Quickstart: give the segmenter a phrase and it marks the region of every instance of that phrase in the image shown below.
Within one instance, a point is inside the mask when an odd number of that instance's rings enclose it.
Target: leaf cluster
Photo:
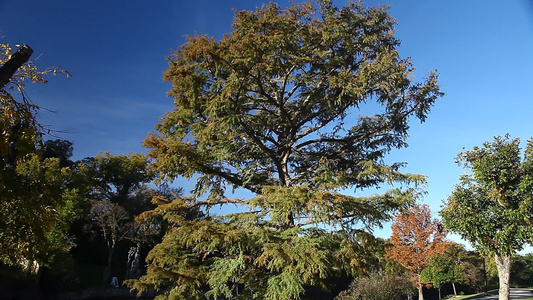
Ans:
[[[10,83],[0,89],[0,238],[0,259],[3,263],[20,266],[24,265],[29,266],[35,261],[41,265],[51,262],[56,254],[66,253],[73,244],[67,233],[70,224],[76,213],[74,208],[79,196],[77,190],[69,184],[72,179],[71,169],[61,167],[59,159],[44,155],[43,135],[48,131],[37,120],[38,106],[30,102],[24,90],[26,83],[46,83],[45,75],[63,72],[56,68],[42,70],[37,67],[34,61],[30,61],[18,69],[11,79]],[[0,44],[0,64],[5,63],[13,52],[8,44]]]
[[[411,84],[412,67],[409,60],[401,59],[396,48],[399,43],[393,36],[394,21],[383,8],[364,8],[359,4],[349,3],[342,10],[328,5],[318,8],[310,2],[294,5],[284,10],[272,3],[254,12],[236,12],[232,32],[218,41],[206,36],[193,36],[171,56],[165,79],[173,84],[169,96],[174,98],[175,109],[167,114],[156,127],[160,134],[153,133],[143,142],[150,150],[149,155],[156,158],[155,167],[165,179],[200,174],[195,190],[197,196],[207,193],[212,198],[222,198],[225,185],[244,188],[258,195],[265,185],[289,186],[303,184],[319,189],[358,188],[372,187],[388,178],[401,181],[400,164],[387,166],[382,163],[382,157],[393,148],[406,146],[408,119],[413,115],[423,121],[437,97],[442,96],[434,73],[423,83]],[[369,173],[370,164],[375,173]]]
[[[421,281],[425,283],[431,283],[431,285],[438,289],[445,283],[457,282],[461,279],[460,275],[460,271],[457,263],[457,259],[448,256],[442,255],[433,255],[429,260],[428,266],[424,268],[421,274]]]
[[[520,139],[511,139],[507,137],[496,137],[493,142],[485,142],[481,148],[476,147],[470,151],[466,151],[458,155],[458,160],[466,166],[472,172],[460,177],[460,183],[455,186],[454,190],[445,203],[445,207],[440,213],[443,218],[444,224],[448,229],[459,234],[464,238],[468,240],[480,251],[486,254],[510,255],[521,249],[532,238],[531,214],[533,207],[532,199],[533,191],[533,163],[531,159],[531,154],[533,150],[533,140],[529,140],[527,144],[524,157],[520,158]]]
[[[65,185],[71,175],[69,169],[59,167],[59,160],[54,158],[42,159],[36,154],[28,153],[20,160],[14,170],[4,170],[0,176],[0,198],[2,203],[0,207],[0,238],[2,242],[0,249],[0,258],[3,262],[16,265],[29,261],[37,260],[41,263],[50,261],[56,253],[68,252],[72,244],[67,232],[70,224],[76,215],[74,208],[78,198],[77,190]]]
[[[445,232],[439,220],[433,219],[428,205],[416,204],[410,210],[397,215],[396,219],[392,225],[392,234],[391,239],[392,247],[388,248],[387,252],[390,257],[397,260],[408,269],[414,272],[416,276],[413,280],[419,283],[421,271],[429,264],[429,259],[434,255],[444,252],[448,244],[445,240]]]

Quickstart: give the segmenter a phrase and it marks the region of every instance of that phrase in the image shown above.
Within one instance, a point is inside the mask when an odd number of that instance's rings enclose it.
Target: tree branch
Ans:
[[[4,65],[0,67],[0,89],[4,87],[7,83],[8,84],[14,74],[22,65],[28,61],[33,52],[33,50],[27,45],[22,45],[15,53],[11,55],[11,57]]]

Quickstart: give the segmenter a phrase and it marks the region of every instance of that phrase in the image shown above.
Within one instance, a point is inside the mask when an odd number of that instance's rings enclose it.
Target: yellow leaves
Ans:
[[[175,53],[175,58],[180,59],[190,62],[194,62],[204,58],[209,57],[214,49],[213,47],[215,43],[214,39],[205,35],[198,35],[194,36],[189,36],[186,44],[185,44]]]
[[[507,201],[505,196],[501,188],[494,187],[489,193],[489,197],[500,204],[503,207],[507,207]]]

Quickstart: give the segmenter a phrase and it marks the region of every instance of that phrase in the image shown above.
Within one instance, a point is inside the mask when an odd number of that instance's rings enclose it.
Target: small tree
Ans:
[[[475,147],[470,151],[466,151],[459,154],[457,160],[472,172],[460,177],[460,181],[446,201],[443,209],[440,213],[446,228],[461,235],[465,239],[471,242],[475,248],[484,254],[494,256],[498,272],[500,285],[499,292],[499,300],[509,299],[511,261],[512,255],[530,241],[533,236],[533,227],[531,223],[531,217],[533,210],[532,196],[533,192],[533,140],[528,141],[523,159],[520,158],[520,139],[511,139],[507,137],[495,137],[493,142],[485,142],[481,148]]]
[[[133,242],[130,251],[133,259],[127,263],[131,264],[139,252],[143,240],[151,234],[151,230],[135,223],[134,218],[142,212],[151,208],[150,201],[153,191],[146,185],[155,176],[148,170],[148,158],[141,154],[119,155],[113,155],[109,153],[102,153],[95,157],[87,158],[78,164],[80,175],[84,180],[87,198],[91,199],[91,204],[87,212],[86,224],[83,225],[86,231],[93,233],[99,232],[105,241],[108,251],[106,265],[103,277],[103,283],[107,284],[109,280],[111,267],[117,243],[127,240]]]
[[[439,219],[433,219],[428,205],[416,204],[409,211],[399,214],[392,225],[392,234],[391,239],[392,247],[387,248],[387,254],[392,258],[396,259],[403,265],[414,273],[413,282],[417,285],[418,289],[419,299],[423,300],[423,289],[424,285],[421,276],[422,271],[429,263],[429,258],[434,255],[442,253],[445,251],[447,244],[444,239],[445,233]]]
[[[106,242],[108,249],[108,255],[107,266],[103,275],[103,284],[107,284],[110,277],[111,264],[114,252],[117,243],[125,238],[131,226],[131,224],[127,222],[130,216],[126,210],[119,205],[108,200],[93,200],[91,208],[88,217],[91,222],[87,225],[91,225],[97,229],[101,234]]]
[[[421,273],[421,281],[425,283],[429,283],[436,288],[439,292],[439,300],[441,299],[441,288],[444,283],[452,283],[455,295],[457,295],[455,283],[460,280],[460,276],[456,259],[445,254],[441,254],[432,256],[429,260],[428,266],[423,269]]]

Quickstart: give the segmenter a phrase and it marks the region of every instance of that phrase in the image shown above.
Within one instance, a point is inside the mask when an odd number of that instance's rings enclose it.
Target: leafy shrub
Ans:
[[[413,294],[416,291],[414,286],[407,276],[401,276],[388,274],[382,271],[371,272],[368,276],[358,278],[353,281],[348,289],[340,293],[334,300],[354,300],[358,299],[373,300],[388,300],[405,299],[407,295]]]

